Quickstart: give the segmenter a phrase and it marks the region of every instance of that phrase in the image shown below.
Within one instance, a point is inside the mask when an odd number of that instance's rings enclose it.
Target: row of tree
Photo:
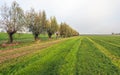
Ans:
[[[37,12],[33,9],[30,10],[25,12],[23,10],[15,0],[11,5],[10,7],[5,4],[5,5],[1,7],[1,11],[0,26],[2,29],[6,30],[7,34],[8,32],[9,38],[9,42],[12,43],[13,41],[13,34],[17,33],[17,31],[22,31],[28,29],[29,29],[30,33],[31,31],[34,36],[35,40],[37,40],[39,35],[44,32],[47,32],[50,39],[52,36],[52,35],[56,33],[57,37],[59,35],[62,37],[66,37],[75,36],[79,35],[79,33],[68,25],[69,24],[64,23],[58,24],[56,18],[57,17],[50,17],[50,19],[48,19],[47,20],[46,15],[45,11],[40,12],[42,11]]]

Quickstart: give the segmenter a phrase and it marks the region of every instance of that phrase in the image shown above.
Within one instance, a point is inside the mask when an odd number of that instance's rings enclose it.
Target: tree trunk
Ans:
[[[48,35],[51,40],[52,35]]]
[[[7,32],[9,36],[9,43],[13,43],[13,36],[16,32],[16,30],[12,31],[8,30]]]
[[[12,43],[13,41],[13,34],[11,33],[7,34],[9,35],[9,43]]]
[[[35,41],[39,40],[38,39],[38,34],[35,34],[34,37]]]
[[[50,32],[48,32],[49,39],[51,39],[52,35],[52,33]]]
[[[58,33],[56,33],[56,39],[58,39]]]

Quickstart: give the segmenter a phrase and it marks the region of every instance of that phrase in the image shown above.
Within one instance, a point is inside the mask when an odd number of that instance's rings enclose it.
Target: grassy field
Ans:
[[[13,39],[14,43],[18,43],[19,45],[12,46],[8,46],[4,48],[2,46],[1,48],[1,44],[7,43],[9,39],[8,36],[8,34],[6,33],[0,33],[0,46],[0,50],[10,49],[13,48],[17,48],[21,47],[35,43],[34,38],[35,37],[31,34],[21,33],[17,33],[13,35],[14,41]],[[43,42],[49,41],[48,36],[47,34],[40,34],[39,37],[40,41]],[[55,40],[55,38],[56,40],[55,35],[52,36],[53,39],[51,40]]]
[[[77,37],[68,38],[64,39],[60,39],[51,41],[48,41],[44,43],[34,43],[28,46],[24,47],[17,48],[9,50],[1,50],[0,53],[0,75],[120,75],[120,36],[79,36]]]
[[[23,43],[34,41],[34,36],[31,34],[21,33],[17,33],[13,35],[14,41],[21,42],[25,42]],[[0,44],[4,42],[8,41],[9,37],[8,39],[8,34],[6,33],[0,33]],[[42,34],[38,37],[42,40],[48,40],[48,35],[46,34]]]

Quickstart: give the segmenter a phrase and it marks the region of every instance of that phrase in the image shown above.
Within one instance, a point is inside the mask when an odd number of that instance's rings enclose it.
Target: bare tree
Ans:
[[[1,7],[1,18],[0,23],[1,21],[1,26],[4,30],[5,29],[9,36],[9,42],[12,43],[13,41],[13,33],[14,35],[17,31],[21,31],[24,24],[24,14],[23,10],[19,7],[19,4],[15,1],[14,1],[11,6],[12,7],[8,7],[5,3],[5,5]]]

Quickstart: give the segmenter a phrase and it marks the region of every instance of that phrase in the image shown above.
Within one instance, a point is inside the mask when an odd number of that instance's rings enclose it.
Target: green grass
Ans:
[[[68,39],[70,40],[67,40],[59,44],[58,44],[46,49],[41,53],[41,51],[34,54],[30,57],[31,56],[20,58],[20,59],[18,63],[15,63],[15,61],[19,60],[17,59],[12,62],[10,61],[12,63],[7,64],[7,63],[5,64],[4,62],[4,66],[2,63],[1,67],[1,71],[0,72],[6,75],[13,74],[17,71],[18,75],[19,73],[23,75],[24,73],[25,75],[28,74],[26,75],[32,74],[30,75],[37,74],[38,74],[37,69],[39,70],[43,67],[39,67],[40,66],[45,66],[42,68],[45,68],[39,73],[43,73],[42,74],[51,72],[52,71],[47,72],[43,72],[49,70],[49,68],[51,68],[51,67],[54,68],[54,66],[52,67],[51,65],[55,65],[56,63],[56,67],[58,63],[59,64],[61,59],[64,58],[64,57],[70,50],[69,46],[71,46],[74,44],[73,42],[74,42],[78,39],[72,39],[74,40]],[[27,73],[29,72],[27,71],[32,71],[32,72]],[[37,71],[33,71],[34,69]],[[60,57],[59,55],[60,53]],[[52,69],[50,69],[52,70],[54,69]],[[54,73],[53,71],[52,73]],[[56,60],[57,59],[59,60]],[[33,66],[34,65],[36,66]]]
[[[18,75],[22,75],[20,74],[25,75],[39,75],[37,74],[44,75],[54,75],[58,74],[57,70],[59,69],[59,65],[61,65],[63,61],[65,56],[68,54],[71,49],[71,48],[76,40],[76,39],[70,41],[69,39],[69,43],[67,40],[66,44],[64,41],[64,44],[61,45],[61,48],[60,46],[56,48],[54,48],[56,47],[49,49],[53,51],[51,52],[50,52],[46,55],[42,57],[42,58],[35,62],[31,64],[25,68],[20,71],[17,72]],[[33,66],[34,65],[36,66]]]
[[[111,61],[110,59],[106,57],[103,53],[99,51],[99,49],[94,46],[89,40],[85,39],[84,39],[81,44],[81,48],[80,46],[77,56],[77,63],[78,61],[77,66],[76,72],[77,70],[76,74],[77,73],[76,75],[119,75],[120,73],[120,69],[115,66]]]
[[[22,33],[17,33],[13,35],[14,41],[21,42],[29,42],[34,41],[34,36],[32,34]],[[5,42],[9,40],[8,35],[7,33],[0,33],[0,40],[1,42],[0,43],[4,42],[5,40]],[[42,40],[48,40],[48,35],[46,34],[42,34],[38,36],[40,37],[39,38]]]
[[[42,50],[38,50],[33,53],[16,58],[6,61],[5,62],[0,64],[0,75],[120,75],[120,53],[119,40],[120,36],[81,36],[79,37],[75,37],[67,39],[59,43],[43,49]],[[36,46],[33,47],[37,47],[37,44]],[[24,38],[26,36],[25,34]],[[109,38],[110,40],[110,41],[108,40]],[[44,39],[44,34],[43,37]],[[21,39],[23,39],[22,37]]]
[[[116,35],[112,35],[110,36],[91,36],[89,37],[94,38],[98,40],[102,40],[108,43],[112,43],[120,46],[120,36],[118,35],[114,36]]]
[[[10,46],[3,48],[5,47],[0,47],[0,50],[4,50],[8,49],[17,48],[29,45],[34,43],[34,36],[32,34],[22,33],[17,33],[13,35],[14,40],[12,41],[17,42],[20,44],[18,45],[10,47],[12,46]],[[7,43],[9,39],[8,36],[8,34],[6,33],[0,33],[0,45],[4,43]],[[49,40],[48,37],[48,35],[46,34],[41,34],[40,33],[39,38],[41,42],[45,42]],[[55,37],[55,35],[52,36],[53,39],[51,40],[56,40]]]
[[[104,54],[106,55],[104,56],[106,56],[110,59],[113,64],[120,68],[120,57],[115,55],[112,53],[107,49],[93,40],[89,38],[87,38],[88,40],[92,42],[93,45],[97,48]]]
[[[110,38],[107,37],[104,37],[104,38],[103,37],[102,38],[100,37],[98,38],[98,37],[96,38],[96,37],[91,37],[91,39],[93,39],[93,40],[107,49],[113,54],[120,57],[120,46],[119,43],[120,43],[120,39],[117,38],[120,38],[120,36],[119,36],[116,38],[116,37],[113,37],[113,40],[112,37],[110,36]],[[105,40],[106,38],[108,38],[109,40]],[[111,41],[110,44],[109,41]],[[112,41],[114,41],[112,42]],[[116,38],[116,39],[115,38]],[[114,44],[115,43],[115,44]]]
[[[77,53],[81,43],[82,37],[81,39],[77,41],[71,49],[71,50],[66,57],[65,56],[64,62],[60,67],[59,71],[59,75],[75,75],[76,73],[76,69],[77,65],[76,67],[77,61]]]

